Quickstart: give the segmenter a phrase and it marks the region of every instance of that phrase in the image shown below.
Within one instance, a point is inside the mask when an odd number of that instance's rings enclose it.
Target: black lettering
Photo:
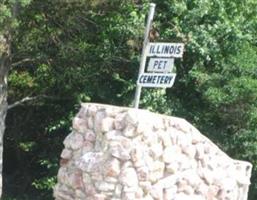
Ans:
[[[165,49],[165,45],[162,45],[161,53],[163,54]]]
[[[170,46],[169,53],[172,54],[174,53],[174,46]]]
[[[179,55],[181,52],[181,46],[178,46],[176,51],[177,52],[175,53]]]
[[[163,69],[161,67],[162,61],[160,60],[158,64],[158,69]]]
[[[169,47],[171,46],[166,45],[165,48],[164,53],[167,54],[169,53],[169,49],[171,49]]]
[[[158,64],[158,60],[156,60],[155,59],[153,68],[155,69]]]
[[[152,76],[148,76],[147,79],[147,83],[151,83],[153,78]]]
[[[166,60],[164,61],[162,62],[164,62],[163,67],[163,69],[165,69],[168,61]]]
[[[166,75],[164,82],[165,84],[169,84],[171,82],[172,78],[173,77],[167,76]]]
[[[161,53],[160,49],[160,45],[157,45],[157,49],[156,53],[159,54]]]
[[[157,81],[157,85],[160,81],[161,76],[158,76]]]
[[[150,48],[150,53],[153,53],[154,51],[154,45],[151,45]]]
[[[147,81],[147,77],[148,76],[144,75],[143,83],[146,83]]]
[[[155,84],[156,78],[158,76],[153,76],[153,78],[152,83]]]
[[[144,75],[141,75],[139,81],[139,83],[145,83],[143,82],[144,76]]]
[[[165,79],[165,76],[161,76],[160,84],[163,84]]]

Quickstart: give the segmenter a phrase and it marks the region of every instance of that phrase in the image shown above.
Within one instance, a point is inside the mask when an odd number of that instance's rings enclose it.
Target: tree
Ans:
[[[6,25],[10,22],[10,11],[5,4],[1,4],[0,7],[1,14],[0,19],[0,27],[4,27],[0,32],[0,198],[2,194],[2,167],[3,161],[2,163],[3,157],[2,159],[3,151],[3,139],[5,128],[5,119],[7,111],[8,106],[7,101],[7,78],[10,67],[11,53],[11,44],[10,27]]]
[[[12,33],[13,29],[15,26],[15,19],[17,15],[18,10],[18,6],[24,6],[24,5],[29,2],[25,0],[18,3],[18,1],[5,1],[1,2],[0,7],[1,14],[0,15],[0,26],[3,27],[0,31],[0,197],[1,199],[2,191],[2,167],[3,161],[2,163],[3,157],[2,159],[3,151],[3,138],[5,130],[5,120],[7,112],[8,107],[7,98],[7,84],[8,74],[11,67],[11,51]]]
[[[9,168],[5,175],[8,177],[6,185],[11,185],[10,193],[17,193],[22,194],[26,191],[35,192],[30,188],[31,184],[38,189],[50,189],[54,182],[53,176],[57,173],[57,164],[63,138],[68,133],[71,120],[81,101],[107,102],[112,104],[125,105],[132,102],[134,84],[132,80],[136,78],[134,71],[138,65],[139,52],[141,47],[140,43],[144,30],[144,16],[147,6],[137,9],[137,4],[114,1],[89,2],[85,1],[70,2],[52,1],[33,1],[26,8],[22,9],[18,17],[19,25],[15,30],[12,47],[14,54],[13,58],[12,69],[9,75],[9,91],[8,102],[16,107],[9,106],[7,121],[6,147],[9,151],[8,156],[16,161],[16,166],[24,170],[16,170],[8,163]],[[42,198],[51,198],[48,190],[48,196]]]
[[[257,89],[256,72],[257,68],[256,31],[256,9],[257,5],[255,1],[229,1],[225,0],[209,1],[195,0],[193,1],[155,1],[158,6],[156,19],[162,34],[161,35],[162,39],[166,41],[183,41],[186,45],[186,51],[182,62],[177,62],[177,78],[174,88],[169,89],[165,96],[171,102],[173,113],[188,119],[192,122],[204,133],[216,143],[233,158],[248,160],[253,164],[253,173],[252,180],[255,178],[257,173],[256,158],[257,153],[255,139],[257,137],[256,116]],[[252,181],[249,199],[256,199],[256,182]]]

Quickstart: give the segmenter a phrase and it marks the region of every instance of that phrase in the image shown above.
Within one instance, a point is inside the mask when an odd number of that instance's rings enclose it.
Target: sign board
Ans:
[[[175,73],[160,74],[156,73],[142,73],[144,74],[140,74],[137,83],[138,85],[144,87],[161,87],[163,88],[172,87],[174,83],[176,75]]]
[[[146,47],[146,54],[147,56],[166,57],[182,58],[184,49],[184,44],[182,43],[148,43],[148,44]]]
[[[150,58],[150,60],[148,64],[147,71],[152,72],[171,72],[173,68],[174,64],[174,59],[172,58]]]

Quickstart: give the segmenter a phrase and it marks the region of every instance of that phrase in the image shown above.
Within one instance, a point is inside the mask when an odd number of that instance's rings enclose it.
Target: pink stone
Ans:
[[[177,183],[178,192],[184,192],[184,191],[187,187],[188,186],[188,182],[186,180],[182,179],[183,180],[179,180]]]
[[[137,133],[140,134],[144,133],[145,132],[150,132],[152,127],[148,124],[144,122],[139,122],[141,123],[138,123],[136,130]]]
[[[193,144],[202,143],[204,140],[203,136],[201,136],[201,133],[197,130],[195,128],[195,131],[191,133],[192,143]]]
[[[182,146],[182,148],[191,144],[191,138],[187,137],[190,136],[182,132],[181,131],[178,135],[177,133],[177,143],[181,148]]]
[[[144,150],[145,149],[147,148],[145,146],[144,148],[144,149],[141,146],[139,146],[139,145],[134,147],[133,148],[130,153],[131,157],[131,159],[134,163],[134,166],[137,167],[141,167],[145,165],[144,158]]]
[[[119,135],[115,136],[111,139],[113,140],[109,142],[111,146],[114,146],[119,145],[123,147],[123,148],[129,150],[127,151],[131,151],[132,145],[132,144],[131,140],[123,136]]]
[[[203,170],[203,178],[205,182],[209,185],[211,185],[213,183],[215,175],[212,171],[208,170]]]
[[[96,139],[96,135],[92,130],[88,130],[86,131],[84,136],[85,140],[92,142],[94,142]]]
[[[213,198],[217,196],[220,188],[219,187],[215,185],[211,185],[211,187],[210,185],[207,193],[208,200],[209,199]]]
[[[83,187],[83,180],[81,171],[74,171],[76,172],[72,172],[69,176],[68,181],[70,186],[75,189],[82,189]]]
[[[82,200],[86,199],[93,200],[177,200],[209,200],[242,199],[249,185],[251,165],[243,167],[227,156],[214,144],[184,120],[176,118],[153,114],[142,110],[115,107],[96,104],[89,105],[85,104],[73,121],[74,130],[64,141],[65,147],[61,154],[60,167],[57,178],[58,182],[54,189],[55,200]]]
[[[149,169],[146,167],[139,167],[138,169],[137,167],[138,180],[141,181],[147,181],[149,178]]]
[[[58,172],[57,178],[58,182],[65,183],[66,183],[66,181],[68,178],[67,172],[66,168],[62,167],[61,167]]]
[[[56,198],[56,199],[60,200],[58,199],[65,200],[74,200],[75,199],[72,193],[71,193],[64,191],[63,191],[59,189],[58,190],[56,189],[54,193],[54,195]]]
[[[95,116],[99,108],[97,106],[93,105],[86,105],[82,103],[82,106],[86,108],[87,110],[88,116]]]
[[[204,145],[204,152],[205,154],[209,154],[211,151],[211,144],[208,143]]]
[[[165,163],[171,163],[175,161],[173,160],[176,160],[181,153],[181,151],[179,147],[177,146],[168,146],[170,147],[166,147],[164,150],[163,155],[162,153],[162,158]]]
[[[164,163],[159,161],[155,161],[153,164],[152,168],[149,175],[149,180],[153,183],[157,181],[164,176],[164,171],[165,165]]]
[[[146,145],[150,146],[154,144],[158,143],[159,139],[156,133],[151,130],[150,132],[143,132],[143,143]]]
[[[207,194],[209,188],[205,183],[201,183],[196,187],[195,192],[196,190],[196,194],[205,195]]]
[[[120,198],[121,197],[122,189],[122,185],[120,184],[116,184],[115,190],[114,193],[115,197]]]
[[[88,152],[93,150],[94,146],[94,144],[92,142],[88,141],[84,141],[82,149],[82,153],[84,154]]]
[[[154,200],[152,196],[149,194],[148,194],[145,196],[144,197],[142,200]]]
[[[164,129],[164,124],[162,119],[156,116],[151,118],[153,118],[153,122],[152,120],[154,130],[158,131],[159,130]]]
[[[135,193],[133,192],[123,192],[122,196],[122,200],[135,200]]]
[[[103,153],[101,152],[97,153],[91,152],[87,152],[89,153],[84,154],[82,158],[75,163],[76,166],[80,169],[87,172],[92,172],[97,171],[102,164],[103,160]]]
[[[106,119],[106,113],[103,111],[98,111],[95,116],[94,121],[94,130],[96,134],[100,133],[102,130],[102,121],[105,117]]]
[[[177,160],[180,165],[180,166],[179,170],[183,171],[189,169],[191,169],[193,166],[193,162],[190,161],[193,161],[184,154],[182,154],[178,156],[177,159]]]
[[[109,140],[117,140],[117,136],[118,137],[122,135],[121,131],[117,130],[112,130],[108,132],[105,134],[106,139]]]
[[[138,183],[138,179],[137,174],[134,168],[125,168],[125,169],[121,171],[120,178],[120,183],[127,186],[132,187],[137,187]]]
[[[134,109],[131,109],[127,111],[125,118],[126,124],[135,125],[133,126],[137,125],[137,124],[139,120],[139,114],[138,110]]]
[[[87,120],[88,129],[89,129],[93,130],[94,128],[94,122],[93,117],[89,117]]]
[[[173,127],[169,127],[168,129],[167,127],[167,132],[170,137],[171,141],[173,145],[177,145],[178,143],[178,135],[181,134],[177,131],[179,130],[177,130]]]
[[[96,194],[96,190],[92,184],[87,184],[86,183],[85,188],[86,195],[90,197]]]
[[[87,109],[83,107],[82,106],[78,114],[77,115],[78,118],[86,118],[87,116]]]
[[[120,113],[122,114],[117,114],[117,116],[115,118],[114,122],[114,126],[116,130],[123,130],[125,127],[126,126],[125,121],[125,113]]]
[[[124,160],[129,160],[130,158],[130,149],[127,149],[122,146],[122,144],[117,143],[113,143],[110,148],[111,155],[121,160],[126,161]]]
[[[110,117],[107,117],[103,119],[101,123],[101,130],[102,132],[106,132],[110,131],[114,129],[114,119]]]
[[[202,180],[199,176],[193,168],[193,170],[189,169],[190,170],[187,170],[183,172],[183,176],[182,176],[184,180],[186,180],[192,187],[196,188],[202,181]]]
[[[175,174],[176,175],[170,175],[163,178],[158,181],[157,183],[162,186],[162,188],[166,189],[167,188],[176,187],[176,183],[179,177]]]
[[[81,118],[75,117],[73,120],[73,128],[77,131],[81,133],[83,133],[88,129],[87,126],[87,120]]]
[[[64,159],[70,159],[72,156],[72,151],[68,150],[69,149],[64,149],[62,152],[60,157]]]
[[[150,191],[151,196],[155,199],[163,199],[163,188],[158,184],[154,184],[156,185],[153,185]]]
[[[95,186],[98,191],[105,192],[113,192],[115,189],[115,185],[113,183],[109,183],[104,181],[98,181],[100,182],[96,182],[95,185]]]
[[[175,161],[169,164],[166,164],[165,168],[166,172],[170,173],[171,174],[176,174],[178,172],[180,165],[177,161]]]
[[[156,159],[162,155],[163,153],[163,147],[161,143],[155,143],[157,144],[153,144],[150,148],[149,151],[150,149],[151,158],[152,156],[155,160]]]
[[[163,200],[169,200],[174,199],[175,195],[176,197],[177,187],[175,186],[172,187],[164,189],[163,196]]]
[[[143,190],[141,188],[137,188],[137,190],[135,194],[135,199],[142,199],[142,198],[144,194]]]
[[[85,173],[83,173],[82,176],[84,185],[87,186],[85,185],[90,185],[92,182],[91,176],[89,174]]]
[[[196,149],[196,158],[199,159],[203,159],[204,157],[204,145],[201,143],[199,143],[195,145]]]
[[[75,193],[76,198],[74,199],[85,199],[86,197],[86,193],[85,195],[84,191],[77,189],[76,188]]]
[[[127,137],[131,137],[129,138],[137,136],[138,134],[135,127],[132,125],[127,125],[123,131],[123,135]]]
[[[140,181],[139,184],[140,188],[143,188],[141,189],[145,192],[143,193],[148,193],[150,190],[152,186],[151,187],[151,182],[147,181]]]
[[[62,167],[68,164],[70,160],[68,159],[60,159],[60,166]]]
[[[105,162],[104,169],[105,176],[115,177],[119,175],[120,171],[120,161],[118,159],[112,158],[109,162],[108,160],[106,164]]]
[[[104,176],[104,181],[108,183],[118,184],[116,183],[118,183],[118,179],[117,178],[119,177],[115,177],[107,176],[105,178]]]
[[[193,159],[194,158],[196,154],[196,150],[194,146],[192,145],[188,145],[183,147],[182,148],[182,152],[188,156],[189,158]]]
[[[83,145],[83,136],[81,134],[74,132],[73,132],[67,136],[64,141],[64,144],[66,148],[70,148],[74,150],[76,150],[82,147]]]
[[[193,200],[192,197],[192,195],[188,195],[184,193],[177,193],[174,199],[175,200]],[[194,200],[196,200],[195,198]]]
[[[164,146],[164,147],[168,147],[172,146],[172,142],[170,136],[167,132],[163,131],[158,131],[157,133],[161,139]]]
[[[96,194],[93,196],[93,200],[106,200],[106,195],[102,194]]]

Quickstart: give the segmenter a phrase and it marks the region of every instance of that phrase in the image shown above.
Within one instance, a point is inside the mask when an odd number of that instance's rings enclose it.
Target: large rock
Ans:
[[[64,139],[64,149],[61,154],[61,167],[58,173],[58,182],[54,189],[54,196],[56,200],[132,200],[136,199],[147,200],[216,200],[246,200],[249,186],[252,165],[250,163],[231,159],[207,138],[191,125],[183,119],[156,114],[143,110],[97,104],[82,104],[81,109],[73,121],[73,132]]]

